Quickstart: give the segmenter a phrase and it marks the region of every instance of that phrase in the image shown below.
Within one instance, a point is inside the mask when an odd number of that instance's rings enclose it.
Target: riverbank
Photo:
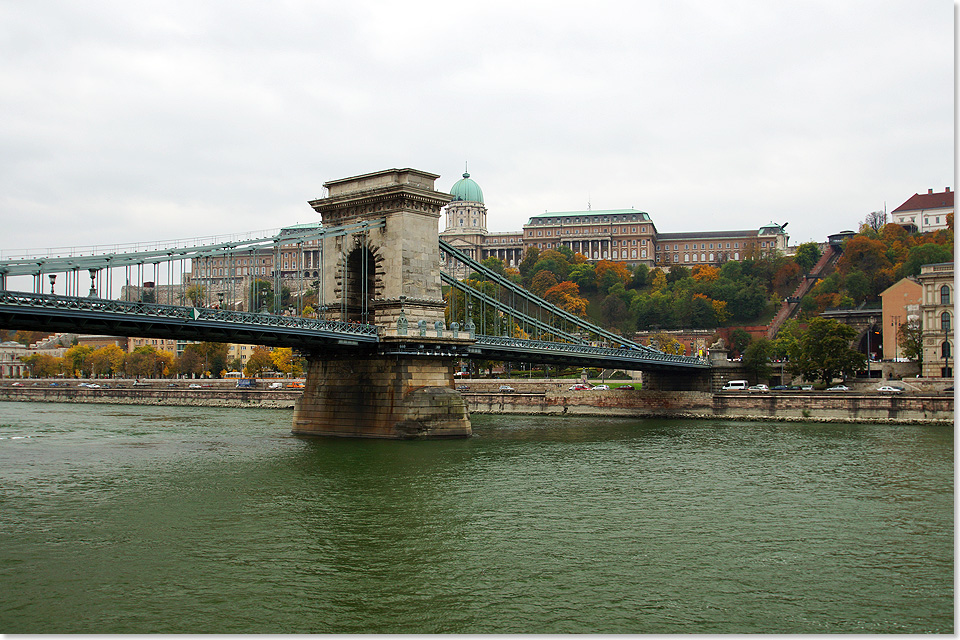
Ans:
[[[569,381],[553,381],[535,386],[527,381],[516,381],[517,392],[499,392],[499,385],[459,385],[470,412],[476,414],[494,414],[676,418],[711,419],[954,425],[954,398],[952,394],[909,394],[887,395],[851,392],[774,392],[759,394],[740,392],[725,393],[669,392],[621,389],[573,391],[568,389]],[[159,386],[124,388],[92,388],[73,386],[0,386],[0,401],[81,403],[286,409],[292,409],[302,393],[300,389],[238,389],[222,383],[201,388]]]

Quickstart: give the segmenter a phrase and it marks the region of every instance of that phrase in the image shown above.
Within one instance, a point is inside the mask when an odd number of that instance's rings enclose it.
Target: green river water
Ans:
[[[950,427],[564,418],[521,416],[473,416],[475,436],[464,440],[411,442],[320,439],[291,436],[289,411],[0,402],[0,633],[571,633],[952,633],[954,629],[954,439]]]

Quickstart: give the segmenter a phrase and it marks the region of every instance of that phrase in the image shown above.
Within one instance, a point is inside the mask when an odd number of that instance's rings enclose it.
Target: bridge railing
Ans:
[[[521,351],[547,351],[565,355],[594,356],[604,358],[614,358],[618,360],[632,360],[645,363],[653,362],[672,363],[707,366],[705,362],[691,357],[669,354],[649,349],[641,349],[637,347],[622,347],[616,348],[600,347],[588,345],[492,336],[478,335],[475,342],[479,346],[498,347],[514,349]]]
[[[375,340],[379,329],[373,325],[291,316],[244,312],[213,308],[176,306],[139,302],[6,291],[0,291],[0,306],[10,306],[66,312],[87,312],[103,314],[133,316],[140,318],[150,318],[179,319],[185,321],[210,321],[215,323],[335,332],[370,337]]]

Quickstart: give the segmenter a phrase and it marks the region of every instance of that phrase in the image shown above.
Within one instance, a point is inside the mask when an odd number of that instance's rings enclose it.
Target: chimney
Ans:
[[[945,193],[949,193],[950,191],[950,187],[945,187]]]
[[[931,188],[928,189],[928,194],[933,194],[933,189]]]

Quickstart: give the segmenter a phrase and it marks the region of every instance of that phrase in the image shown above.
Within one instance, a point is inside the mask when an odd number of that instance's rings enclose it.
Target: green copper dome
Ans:
[[[481,188],[474,180],[470,179],[470,174],[464,171],[462,179],[455,183],[449,192],[453,197],[453,201],[484,202]]]

